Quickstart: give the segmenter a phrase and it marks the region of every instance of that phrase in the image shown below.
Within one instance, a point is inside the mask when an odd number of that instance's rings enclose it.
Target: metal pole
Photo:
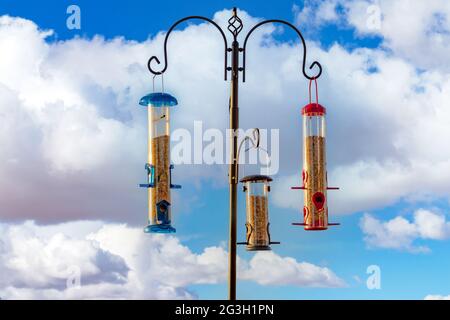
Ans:
[[[229,300],[236,300],[236,270],[237,226],[237,195],[238,173],[237,151],[238,139],[239,117],[238,101],[239,61],[239,44],[235,39],[232,44],[232,55],[231,70],[232,72],[230,102],[229,106],[230,122],[230,147],[231,145],[230,152],[231,162],[229,168],[229,206],[230,214],[229,237],[229,276],[228,280],[229,290]]]

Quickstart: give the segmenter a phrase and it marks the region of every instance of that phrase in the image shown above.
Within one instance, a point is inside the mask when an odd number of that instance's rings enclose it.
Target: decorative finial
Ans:
[[[233,13],[232,17],[228,20],[229,25],[228,26],[228,30],[233,34],[234,40],[236,40],[238,35],[242,29],[243,28],[243,24],[241,19],[238,17],[237,13],[237,9],[235,6],[233,9]]]

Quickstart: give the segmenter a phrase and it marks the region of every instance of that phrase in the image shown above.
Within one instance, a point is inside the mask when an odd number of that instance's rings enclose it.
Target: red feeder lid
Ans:
[[[302,115],[311,116],[322,116],[326,114],[326,108],[321,105],[317,103],[311,103],[302,108]]]

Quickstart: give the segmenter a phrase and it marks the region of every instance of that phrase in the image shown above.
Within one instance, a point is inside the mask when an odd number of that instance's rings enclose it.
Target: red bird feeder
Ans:
[[[316,79],[314,79],[316,88],[316,103],[311,103],[311,89],[312,79],[309,85],[309,104],[302,108],[303,126],[303,166],[302,177],[303,185],[300,187],[292,187],[292,189],[299,189],[304,191],[303,223],[293,223],[293,225],[303,225],[305,230],[325,230],[332,225],[340,225],[337,223],[328,223],[328,207],[327,190],[337,190],[337,187],[328,187],[326,164],[326,147],[325,143],[326,131],[326,124],[325,120],[326,110],[323,106],[318,103],[318,92]]]

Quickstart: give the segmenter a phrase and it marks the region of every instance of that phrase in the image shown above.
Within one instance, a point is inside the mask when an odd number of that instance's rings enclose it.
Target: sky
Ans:
[[[238,247],[238,299],[450,299],[450,150],[447,146],[450,138],[450,65],[447,57],[450,47],[450,4],[447,0],[414,1],[403,0],[243,1],[60,1],[0,1],[0,298],[5,299],[226,299],[228,212],[227,165],[177,163],[173,172],[174,183],[182,185],[182,189],[172,191],[174,235],[151,235],[142,233],[147,221],[146,192],[137,185],[145,181],[147,122],[145,110],[138,103],[141,97],[152,91],[152,76],[145,66],[150,55],[162,57],[165,33],[176,20],[189,15],[205,15],[225,28],[233,6],[237,6],[245,27],[240,36],[241,44],[250,27],[264,19],[284,19],[300,28],[308,45],[307,65],[319,60],[324,70],[318,81],[320,103],[327,107],[327,147],[328,181],[341,190],[329,192],[330,221],[342,224],[322,232],[307,232],[290,224],[301,220],[302,193],[289,188],[299,184],[302,161],[302,126],[300,108],[308,103],[308,81],[301,75],[302,47],[294,32],[280,26],[266,25],[252,35],[247,48],[246,83],[240,83],[240,125],[245,130],[257,127],[278,132],[278,155],[279,169],[272,177],[269,211],[272,239],[282,243],[269,252],[247,253],[244,247]],[[200,120],[204,133],[213,128],[223,133],[228,125],[228,104],[229,84],[223,80],[223,41],[215,29],[201,22],[180,25],[169,39],[168,68],[164,76],[164,88],[180,101],[171,114],[173,132],[194,134]],[[245,197],[239,190],[238,239],[245,237]],[[80,29],[70,29],[67,24],[71,4],[80,8]],[[246,164],[240,174],[251,174],[259,167]]]

